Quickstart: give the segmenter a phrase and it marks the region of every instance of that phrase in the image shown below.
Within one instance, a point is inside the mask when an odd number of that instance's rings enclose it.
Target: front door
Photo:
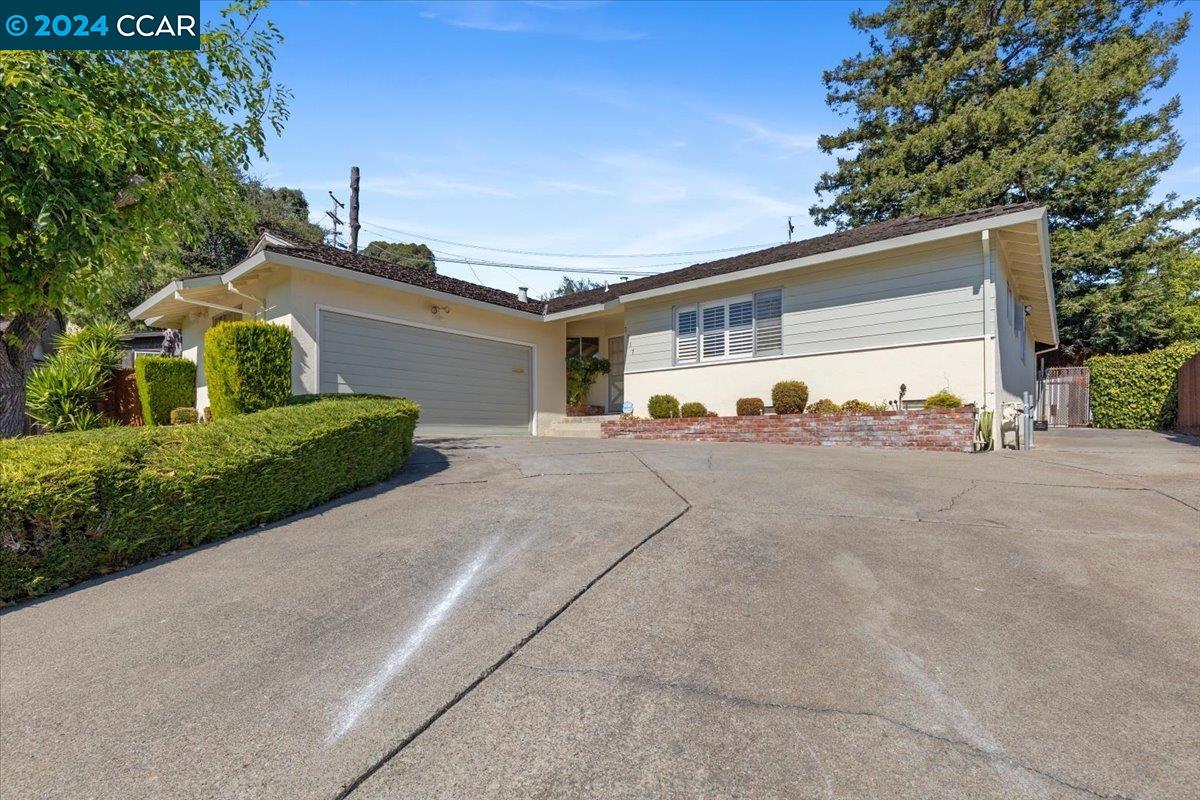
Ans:
[[[624,383],[624,371],[625,351],[623,335],[608,338],[608,351],[611,368],[608,378],[608,410],[612,413],[621,412],[624,401],[623,387]]]

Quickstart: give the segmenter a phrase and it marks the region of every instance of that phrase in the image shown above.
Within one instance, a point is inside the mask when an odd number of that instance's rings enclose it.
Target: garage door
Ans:
[[[530,432],[532,371],[531,347],[321,310],[319,324],[320,391],[324,393],[375,393],[408,397],[422,406],[419,434],[469,433],[526,434]]]

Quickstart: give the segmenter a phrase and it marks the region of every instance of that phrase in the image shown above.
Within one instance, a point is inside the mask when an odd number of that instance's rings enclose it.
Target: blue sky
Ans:
[[[269,143],[269,159],[254,168],[269,184],[301,187],[318,215],[328,207],[328,189],[346,199],[349,165],[361,166],[363,238],[414,239],[400,230],[455,242],[560,253],[641,254],[767,245],[784,239],[786,216],[793,215],[799,238],[819,232],[807,217],[817,176],[833,162],[814,146],[817,135],[838,129],[843,121],[825,105],[820,73],[865,45],[848,24],[850,11],[867,3],[483,3],[275,2],[269,11],[287,39],[278,55],[277,76],[295,93],[285,134]],[[714,255],[586,259],[522,255],[428,242],[438,251],[527,264],[616,267],[635,273],[719,257]],[[1183,137],[1195,141],[1200,126],[1200,51],[1194,32],[1180,53],[1180,69],[1169,92],[1183,95]],[[527,284],[536,294],[558,284],[559,274],[443,263],[439,271],[509,290]],[[1189,197],[1200,193],[1200,151],[1191,144],[1164,182],[1164,187]]]

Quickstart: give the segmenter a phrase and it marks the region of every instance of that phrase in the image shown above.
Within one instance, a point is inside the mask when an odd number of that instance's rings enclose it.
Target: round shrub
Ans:
[[[173,425],[186,424],[194,424],[198,422],[199,415],[196,409],[192,407],[182,407],[171,410],[170,414],[170,422]]]
[[[952,409],[961,407],[964,401],[958,396],[952,393],[948,389],[944,389],[927,398],[924,402],[924,408],[929,409]]]
[[[709,413],[707,409],[701,402],[688,402],[683,404],[680,410],[679,416],[687,418],[704,417]]]
[[[667,394],[654,395],[650,397],[648,403],[648,411],[651,418],[660,419],[676,418],[680,416],[680,405],[678,400],[674,396]]]
[[[842,407],[837,403],[828,398],[823,398],[807,406],[807,412],[819,414],[833,414],[842,412]]]
[[[736,412],[738,416],[755,416],[764,414],[765,402],[760,398],[752,397],[738,399],[736,403]]]
[[[802,413],[807,405],[808,395],[808,388],[803,381],[780,381],[773,386],[772,393],[772,404],[776,413],[781,414],[795,414]]]
[[[843,403],[840,412],[850,414],[876,413],[888,410],[884,404],[875,404],[857,399],[850,399]]]

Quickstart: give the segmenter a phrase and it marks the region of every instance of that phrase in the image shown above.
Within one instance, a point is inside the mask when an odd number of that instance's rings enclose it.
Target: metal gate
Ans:
[[[1085,427],[1091,424],[1090,405],[1090,379],[1088,366],[1072,367],[1054,367],[1046,369],[1039,375],[1037,410],[1038,418],[1055,427]]]

